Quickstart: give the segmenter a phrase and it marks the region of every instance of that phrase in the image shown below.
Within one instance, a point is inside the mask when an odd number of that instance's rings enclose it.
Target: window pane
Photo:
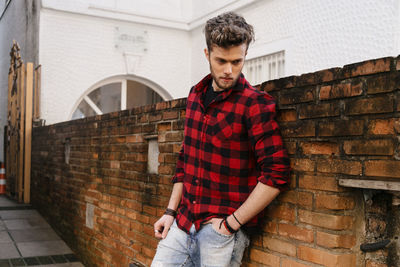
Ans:
[[[140,106],[162,102],[163,100],[155,91],[145,85],[135,81],[132,81],[128,80],[127,83],[127,109],[129,109]]]
[[[72,116],[72,119],[78,119],[87,117],[97,115],[95,111],[89,106],[85,100],[82,100],[81,102],[75,111]]]
[[[113,83],[102,86],[91,92],[88,96],[94,103],[102,112],[103,114],[115,111],[119,111],[121,108],[121,83]]]

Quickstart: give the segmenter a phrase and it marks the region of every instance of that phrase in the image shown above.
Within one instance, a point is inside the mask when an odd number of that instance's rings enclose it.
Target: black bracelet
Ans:
[[[229,224],[227,221],[227,217],[225,217],[224,221],[224,225],[225,227],[228,231],[229,232],[232,234],[236,233],[237,231],[238,233],[238,230],[234,230]]]
[[[232,214],[234,218],[238,223],[241,227],[243,226],[240,222],[236,217],[234,213],[232,213]]]
[[[176,211],[172,209],[169,208],[168,207],[164,213],[165,215],[169,215],[174,217],[175,219],[176,215]]]

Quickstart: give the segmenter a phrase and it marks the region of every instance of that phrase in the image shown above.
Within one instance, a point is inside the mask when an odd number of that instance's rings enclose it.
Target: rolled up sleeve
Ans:
[[[258,177],[258,181],[267,185],[283,191],[288,188],[290,180],[290,162],[286,151],[283,144],[278,124],[275,120],[276,111],[275,110],[275,102],[269,95],[262,93],[256,96],[249,107],[246,121],[247,125],[249,139],[253,149],[257,164],[261,171],[261,175]]]

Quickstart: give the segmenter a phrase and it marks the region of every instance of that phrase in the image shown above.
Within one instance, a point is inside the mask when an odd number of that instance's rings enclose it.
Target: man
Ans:
[[[206,44],[205,55],[209,63],[211,73],[191,89],[187,102],[184,139],[173,181],[174,185],[169,203],[165,213],[154,225],[156,238],[162,238],[151,266],[240,266],[244,250],[250,244],[245,230],[256,226],[259,213],[288,185],[289,161],[283,146],[278,126],[274,119],[275,115],[275,104],[272,98],[266,93],[258,91],[249,85],[241,73],[249,44],[254,38],[253,29],[242,17],[230,12],[208,20],[205,27]]]

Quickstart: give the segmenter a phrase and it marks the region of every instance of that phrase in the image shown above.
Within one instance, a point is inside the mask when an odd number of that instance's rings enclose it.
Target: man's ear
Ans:
[[[209,52],[207,48],[204,48],[204,51],[206,59],[209,61]]]

